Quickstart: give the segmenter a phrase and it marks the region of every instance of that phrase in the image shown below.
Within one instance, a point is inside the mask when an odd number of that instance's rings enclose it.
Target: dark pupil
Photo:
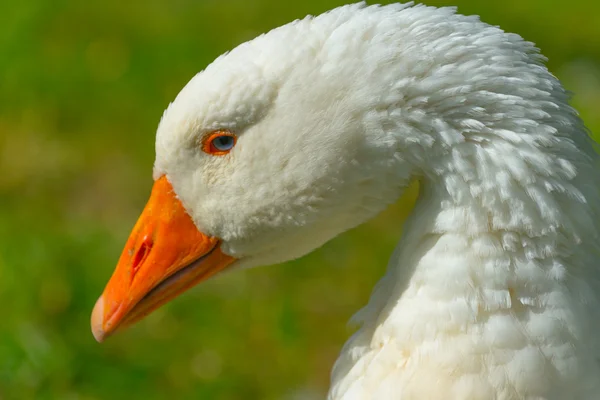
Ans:
[[[214,140],[214,144],[217,149],[220,150],[228,150],[232,147],[233,143],[233,137],[229,136],[220,136]]]

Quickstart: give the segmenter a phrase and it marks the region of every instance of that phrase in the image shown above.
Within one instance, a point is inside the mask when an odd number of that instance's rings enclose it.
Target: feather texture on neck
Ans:
[[[377,106],[379,116],[368,116],[392,137],[397,133],[399,148],[411,148],[411,162],[422,187],[419,200],[388,267],[388,271],[374,291],[368,305],[354,317],[363,325],[345,346],[334,370],[330,399],[492,399],[594,399],[600,391],[599,342],[596,333],[600,327],[598,292],[600,196],[596,183],[599,159],[576,112],[567,105],[568,97],[559,82],[545,69],[535,47],[515,36],[464,17],[454,16],[442,22],[434,12],[429,24],[422,19],[412,34],[428,36],[417,55],[408,59],[405,69],[424,69],[418,79],[398,83],[399,100]],[[431,59],[431,68],[423,67],[422,59]]]

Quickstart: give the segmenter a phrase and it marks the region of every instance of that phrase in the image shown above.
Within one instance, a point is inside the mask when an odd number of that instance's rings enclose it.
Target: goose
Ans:
[[[366,306],[354,317],[360,326],[343,347],[332,372],[328,399],[589,400],[600,398],[600,283],[600,210],[599,159],[592,140],[559,81],[544,67],[545,60],[533,43],[450,9],[411,4],[377,6],[360,3],[347,5],[279,27],[225,53],[191,79],[165,111],[157,129],[152,191],[107,285],[92,311],[91,329],[98,342],[132,324],[196,284],[225,271],[278,263],[305,255],[337,235],[367,221],[395,202],[413,181],[419,182],[419,196],[382,278],[375,288]]]

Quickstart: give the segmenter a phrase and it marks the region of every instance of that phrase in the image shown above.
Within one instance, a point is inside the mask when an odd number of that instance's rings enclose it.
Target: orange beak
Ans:
[[[163,176],[154,183],[150,199],[133,229],[119,260],[116,268],[103,293],[95,304],[91,319],[91,326],[95,339],[100,342],[118,329],[133,324],[181,293],[225,268],[236,259],[221,252],[219,239],[213,237],[209,237],[199,231],[179,200],[167,178]]]

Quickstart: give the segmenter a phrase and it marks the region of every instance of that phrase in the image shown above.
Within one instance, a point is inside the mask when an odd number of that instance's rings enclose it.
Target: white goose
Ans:
[[[600,398],[600,305],[599,278],[600,217],[599,158],[576,112],[567,105],[568,94],[546,68],[534,45],[474,18],[455,14],[454,9],[406,5],[368,6],[358,3],[289,24],[237,47],[194,77],[165,112],[157,132],[153,190],[149,202],[130,236],[114,274],[92,312],[92,329],[97,341],[137,320],[192,286],[220,271],[276,263],[302,256],[337,235],[369,219],[396,200],[413,179],[420,180],[421,195],[389,264],[388,270],[357,319],[363,324],[342,350],[333,372],[329,399],[457,399],[520,399],[591,400]]]

